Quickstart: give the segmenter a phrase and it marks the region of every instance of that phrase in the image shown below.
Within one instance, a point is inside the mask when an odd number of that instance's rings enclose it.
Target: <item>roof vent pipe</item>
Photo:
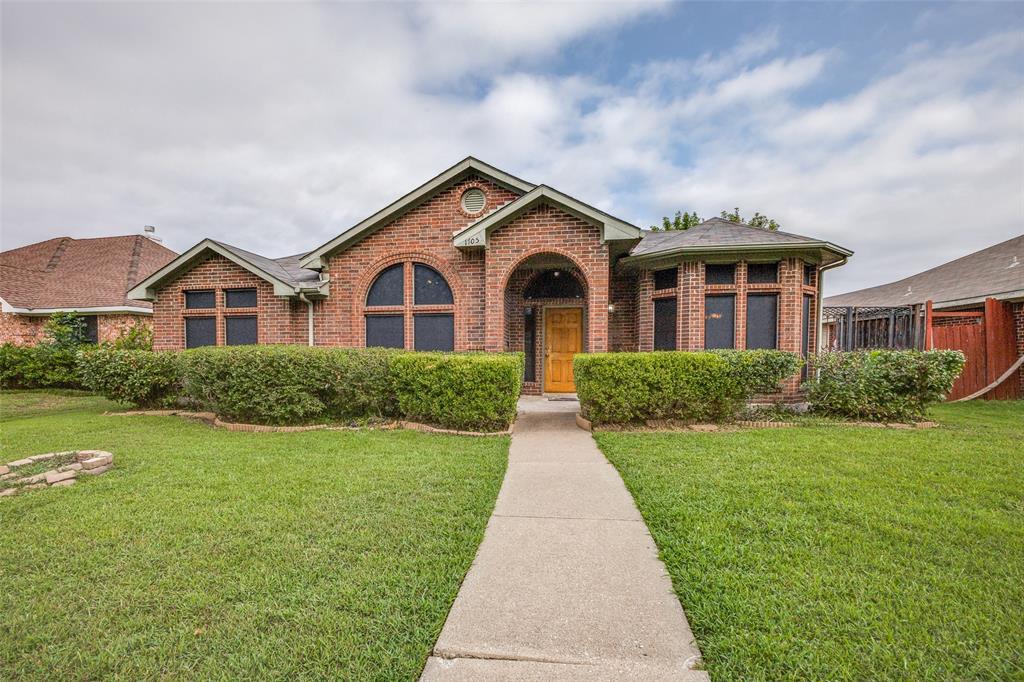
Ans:
[[[156,227],[151,225],[145,225],[143,228],[145,236],[155,242],[159,243],[163,240],[155,235]]]

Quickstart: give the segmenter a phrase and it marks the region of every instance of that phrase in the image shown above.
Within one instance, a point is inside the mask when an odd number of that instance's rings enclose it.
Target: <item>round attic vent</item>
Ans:
[[[462,208],[466,213],[475,214],[483,210],[486,202],[486,198],[484,192],[477,188],[470,188],[463,193],[461,199],[461,204]]]

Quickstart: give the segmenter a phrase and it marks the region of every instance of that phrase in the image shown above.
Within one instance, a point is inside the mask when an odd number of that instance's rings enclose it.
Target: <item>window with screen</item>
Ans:
[[[253,308],[257,307],[257,291],[254,287],[244,289],[231,289],[225,290],[225,306],[228,308]]]
[[[186,348],[192,348],[216,345],[216,318],[212,317],[187,317],[185,320],[185,344]]]
[[[401,306],[404,302],[404,264],[400,263],[386,269],[378,275],[371,286],[367,295],[366,306]]]
[[[81,318],[84,339],[86,343],[94,344],[98,344],[98,317],[94,315],[89,315]]]
[[[524,375],[524,381],[532,382],[536,380],[536,318],[532,309],[527,309],[524,314],[524,358],[525,362]]]
[[[750,294],[747,298],[746,349],[775,349],[777,345],[778,317],[778,294]]]
[[[655,299],[654,304],[654,350],[676,350],[677,299],[674,297],[669,298]]]
[[[673,267],[669,269],[659,270],[654,272],[654,286],[655,290],[662,290],[676,288],[678,284],[678,268]]]
[[[215,308],[215,292],[212,290],[204,290],[200,291],[185,291],[185,305],[186,309],[208,309]]]
[[[226,316],[225,321],[226,345],[248,345],[257,343],[257,316]]]
[[[735,280],[735,263],[728,264],[705,264],[705,283],[710,285],[713,284],[724,284],[722,285],[734,284]]]
[[[811,286],[814,284],[814,279],[817,267],[813,264],[805,264],[804,267],[803,277],[803,281],[804,285]]]
[[[704,345],[705,349],[722,349],[735,348],[735,296],[731,295],[705,296],[705,322]]]
[[[367,315],[366,320],[366,347],[404,348],[404,315]]]
[[[392,265],[378,274],[367,293],[365,313],[365,341],[367,346],[403,348],[426,351],[453,351],[455,346],[455,316],[453,291],[444,276],[435,268],[423,263],[409,261]],[[405,330],[411,326],[412,338],[407,340]],[[406,267],[411,270],[412,277],[406,281]]]
[[[773,263],[748,263],[747,268],[747,282],[754,284],[769,284],[778,282],[778,262]]]

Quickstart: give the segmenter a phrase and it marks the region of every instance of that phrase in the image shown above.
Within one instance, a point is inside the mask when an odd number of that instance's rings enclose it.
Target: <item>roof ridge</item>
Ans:
[[[68,244],[73,239],[69,237],[61,237],[60,241],[45,268],[44,272],[49,273],[56,269],[59,264]]]
[[[126,281],[126,291],[132,287],[135,282],[138,272],[139,263],[143,244],[141,240],[146,238],[140,235],[135,235],[135,240],[130,258]]]

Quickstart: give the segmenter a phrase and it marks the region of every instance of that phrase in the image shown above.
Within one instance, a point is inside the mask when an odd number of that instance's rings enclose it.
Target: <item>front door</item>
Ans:
[[[575,392],[573,377],[573,358],[576,353],[582,352],[582,308],[550,308],[545,310],[545,361],[544,390],[548,392]]]

